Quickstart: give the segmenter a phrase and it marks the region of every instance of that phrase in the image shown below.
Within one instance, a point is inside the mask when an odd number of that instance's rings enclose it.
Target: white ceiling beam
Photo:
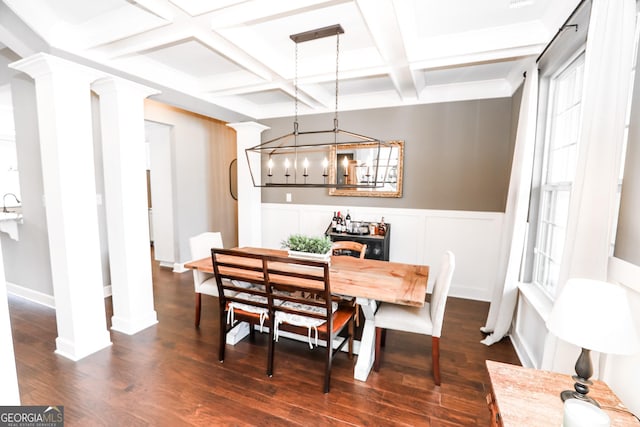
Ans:
[[[386,63],[390,64],[389,75],[400,97],[404,100],[414,100],[418,98],[418,93],[423,88],[418,88],[409,64],[400,28],[397,21],[395,9],[391,0],[357,0],[357,5],[368,28],[379,52]]]
[[[259,84],[236,87],[230,89],[209,91],[209,95],[216,97],[223,97],[247,95],[260,92],[264,92],[272,90],[281,90],[295,100],[295,87],[290,83],[283,80]],[[298,100],[299,102],[312,108],[327,107],[326,103],[322,102],[322,99],[326,100],[314,85],[309,88],[309,92],[313,93],[320,94],[320,98],[308,93],[307,88],[302,89],[299,85],[298,92]]]
[[[505,49],[492,50],[467,54],[444,57],[439,57],[415,62],[411,64],[411,70],[420,70],[453,67],[469,65],[481,63],[505,61],[532,56],[537,56],[545,46],[540,44],[521,46]]]
[[[276,72],[241,49],[217,33],[208,29],[196,28],[193,33],[194,37],[213,50],[236,64],[247,71],[267,81],[277,80],[279,77]]]
[[[213,12],[209,15],[211,18],[210,24],[212,28],[219,29],[251,24],[281,17],[289,16],[319,8],[323,8],[331,5],[349,2],[353,0],[280,0],[274,1],[254,0],[250,0]]]
[[[160,18],[161,18],[167,21],[173,21],[176,15],[172,7],[164,0],[133,0],[133,2],[137,4],[144,9]]]
[[[166,26],[128,37],[124,39],[109,43],[95,49],[93,49],[106,59],[116,59],[130,55],[135,54],[190,38],[193,34],[193,25],[186,22],[182,24],[175,23],[170,26]]]

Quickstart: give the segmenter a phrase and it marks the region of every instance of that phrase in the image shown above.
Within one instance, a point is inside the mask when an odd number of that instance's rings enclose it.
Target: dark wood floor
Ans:
[[[66,426],[84,426],[279,425],[336,425],[487,426],[489,418],[485,398],[488,388],[488,376],[484,367],[485,359],[520,364],[508,338],[488,348],[479,342],[483,337],[480,331],[488,311],[488,303],[449,298],[441,344],[442,386],[435,386],[431,375],[430,338],[390,330],[380,373],[372,372],[365,383],[353,379],[353,364],[344,353],[335,358],[330,393],[322,394],[323,352],[319,348],[310,352],[308,344],[281,339],[276,348],[274,377],[265,376],[267,337],[259,334],[253,344],[247,339],[235,346],[228,346],[225,363],[217,362],[217,300],[203,296],[203,314],[200,330],[193,327],[193,289],[191,273],[178,274],[159,268],[154,264],[154,288],[159,324],[132,336],[111,332],[113,345],[78,362],[72,362],[55,354],[56,323],[54,311],[12,296],[9,301],[22,405],[64,405]],[[106,299],[107,313],[111,317],[111,299]]]

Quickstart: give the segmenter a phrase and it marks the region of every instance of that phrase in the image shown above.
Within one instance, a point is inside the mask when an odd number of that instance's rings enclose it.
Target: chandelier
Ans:
[[[340,129],[338,119],[340,37],[344,32],[343,28],[338,24],[289,36],[295,43],[295,113],[292,132],[272,139],[245,150],[253,185],[257,187],[300,187],[323,188],[375,188],[382,187],[386,181],[391,159],[391,144],[379,139]],[[324,130],[301,131],[298,122],[298,44],[331,36],[336,36],[335,105],[333,128]],[[260,166],[259,170],[253,170],[251,160],[256,155],[260,160],[252,163]]]

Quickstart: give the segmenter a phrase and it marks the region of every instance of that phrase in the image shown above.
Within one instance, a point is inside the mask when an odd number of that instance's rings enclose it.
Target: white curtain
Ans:
[[[527,219],[533,165],[538,97],[538,72],[537,65],[534,60],[528,68],[524,84],[519,115],[514,154],[507,200],[501,248],[501,259],[508,259],[506,269],[501,269],[504,273],[503,287],[497,287],[492,302],[486,324],[481,330],[490,334],[480,342],[490,345],[501,340],[507,333],[510,327],[518,295],[518,280],[526,237]]]
[[[593,0],[586,48],[580,141],[576,173],[570,203],[567,231],[558,284],[560,289],[569,278],[578,277],[602,280],[607,280],[607,268],[611,239],[611,227],[615,210],[622,144],[624,136],[625,118],[629,97],[634,41],[636,6],[634,0]],[[559,353],[567,352],[556,348],[556,339],[547,339],[542,369],[557,369],[556,364],[567,358]]]

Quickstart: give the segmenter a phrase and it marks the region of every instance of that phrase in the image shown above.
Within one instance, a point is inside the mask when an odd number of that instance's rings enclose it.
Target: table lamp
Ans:
[[[578,278],[568,279],[556,300],[546,324],[549,331],[562,340],[582,348],[580,355],[575,365],[574,390],[566,390],[561,393],[562,400],[576,398],[599,406],[597,402],[588,396],[589,386],[593,383],[588,379],[594,374],[589,351],[593,350],[603,353],[625,355],[640,352],[640,339],[636,330],[625,289],[618,285],[602,281]]]

